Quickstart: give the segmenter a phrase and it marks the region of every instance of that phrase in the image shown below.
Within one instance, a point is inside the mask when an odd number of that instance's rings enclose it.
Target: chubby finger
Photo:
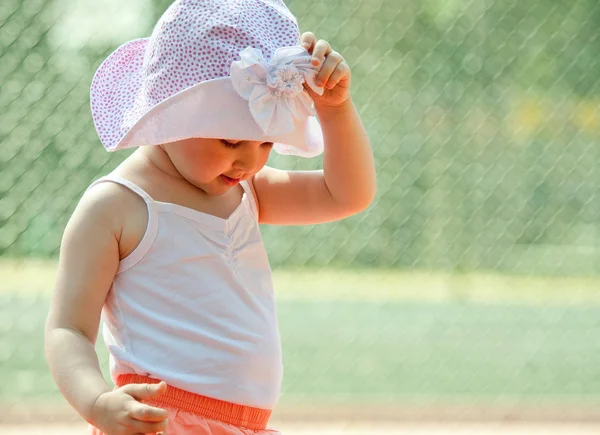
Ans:
[[[160,422],[147,422],[135,420],[131,420],[131,424],[130,425],[133,430],[137,433],[147,434],[150,433],[154,434],[157,432],[162,432],[166,430],[168,425],[168,420],[166,419]]]
[[[133,402],[130,407],[128,411],[128,416],[133,419],[141,421],[152,422],[159,422],[165,420],[168,416],[168,412],[165,410],[160,408],[154,407],[138,402]]]
[[[301,43],[302,47],[306,49],[308,52],[312,54],[312,51],[317,41],[316,36],[311,32],[306,32],[302,34],[301,39]]]
[[[165,393],[167,388],[166,382],[161,382],[157,384],[129,384],[122,387],[122,391],[128,394],[137,400],[147,400],[152,399]]]
[[[342,63],[344,59],[338,52],[332,51],[326,58],[324,63],[320,70],[315,79],[317,86],[324,86],[328,81],[340,63]]]
[[[312,54],[312,64],[316,66],[323,64],[325,57],[331,53],[332,49],[330,45],[327,41],[323,40],[318,40],[315,45]]]
[[[339,83],[343,80],[350,79],[350,68],[346,62],[342,61],[336,68],[329,78],[325,85],[326,89],[331,89],[335,87]]]

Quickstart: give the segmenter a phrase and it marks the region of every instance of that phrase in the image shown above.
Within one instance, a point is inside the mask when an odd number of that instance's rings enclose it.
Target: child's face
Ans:
[[[221,195],[240,182],[250,178],[264,167],[270,154],[273,144],[254,141],[243,141],[220,139],[207,139],[194,138],[163,145],[164,149],[178,172],[187,180],[210,195]]]

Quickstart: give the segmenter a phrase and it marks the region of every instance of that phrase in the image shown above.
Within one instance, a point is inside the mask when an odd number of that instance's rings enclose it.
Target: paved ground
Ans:
[[[278,426],[284,435],[388,435],[392,434],[403,435],[596,435],[600,434],[600,424],[453,424],[399,424],[395,425],[349,424],[340,423],[336,424],[318,426],[290,425],[283,424]],[[61,425],[42,425],[38,426],[20,425],[0,425],[0,432],[4,435],[81,435],[85,434],[85,425],[72,424],[67,426]]]

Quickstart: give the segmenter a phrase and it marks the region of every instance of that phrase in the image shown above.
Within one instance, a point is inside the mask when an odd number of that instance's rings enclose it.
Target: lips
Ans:
[[[236,185],[242,180],[239,178],[232,178],[223,174],[222,173],[221,178],[227,185],[232,186]]]

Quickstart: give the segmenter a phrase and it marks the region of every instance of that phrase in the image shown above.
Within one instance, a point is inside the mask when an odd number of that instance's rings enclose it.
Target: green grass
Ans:
[[[278,271],[275,276],[285,369],[282,403],[393,403],[441,402],[494,403],[503,400],[518,400],[523,403],[599,403],[600,399],[600,309],[597,280],[469,275],[456,276],[388,271],[305,271]],[[54,265],[43,263],[17,267],[4,262],[0,299],[0,401],[54,400],[60,398],[45,363],[43,352],[43,326],[48,307]],[[97,350],[106,373],[107,353],[100,340]]]
[[[313,395],[345,396],[350,400],[386,400],[391,401],[452,400],[494,401],[503,397],[518,397],[527,402],[579,398],[584,401],[591,397],[600,398],[600,306],[535,306],[450,302],[327,302],[291,301],[280,305],[281,327],[286,359],[286,379],[284,392],[291,396],[303,395],[308,399]]]
[[[364,301],[316,301],[285,299],[279,301],[279,314],[285,361],[285,375],[282,402],[289,401],[311,403],[315,400],[359,403],[367,401],[412,402],[425,400],[493,402],[503,397],[513,397],[525,402],[572,400],[596,401],[600,395],[600,306],[533,306],[453,302]],[[2,293],[0,301],[0,399],[7,401],[58,398],[57,392],[44,362],[42,344],[43,321],[48,307],[48,298],[24,298]],[[105,371],[107,355],[100,343],[99,352]]]
[[[461,273],[453,274],[377,269],[369,270],[303,269],[291,270],[274,270],[275,291],[280,299],[324,300],[387,300],[500,302],[534,304],[565,304],[600,303],[600,277],[561,277],[510,275],[489,273]],[[2,260],[0,264],[0,293],[17,293],[26,297],[34,297],[51,292],[56,272],[56,263],[51,261],[19,260]]]

